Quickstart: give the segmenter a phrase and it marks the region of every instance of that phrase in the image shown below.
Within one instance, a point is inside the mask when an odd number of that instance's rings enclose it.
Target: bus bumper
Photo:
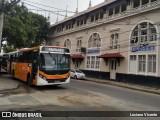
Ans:
[[[36,86],[40,86],[53,85],[58,85],[70,83],[70,77],[69,77],[62,81],[60,80],[45,80],[38,76],[37,79]]]

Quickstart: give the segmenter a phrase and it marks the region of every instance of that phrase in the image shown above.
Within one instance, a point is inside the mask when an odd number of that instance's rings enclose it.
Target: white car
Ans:
[[[71,69],[70,72],[70,77],[76,79],[85,79],[86,77],[84,73],[80,70],[78,69]]]

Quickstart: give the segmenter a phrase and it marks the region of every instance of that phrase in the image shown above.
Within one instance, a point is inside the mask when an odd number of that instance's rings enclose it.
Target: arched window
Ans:
[[[139,24],[133,29],[131,37],[131,41],[130,42],[131,44],[140,43],[140,44],[146,42],[156,41],[157,39],[157,33],[156,29],[154,25],[148,22],[143,22]]]
[[[71,42],[68,38],[64,43],[64,47],[69,47],[67,48],[71,49]]]
[[[88,48],[95,47],[100,47],[101,45],[101,39],[99,34],[97,33],[93,33],[90,37],[88,43]]]

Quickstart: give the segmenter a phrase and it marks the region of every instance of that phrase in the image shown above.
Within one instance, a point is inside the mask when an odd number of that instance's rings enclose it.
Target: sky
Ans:
[[[73,15],[76,13],[71,13],[71,12],[75,12],[77,7],[77,0],[20,0],[26,5],[28,9],[34,12],[42,15],[48,18],[49,15],[50,17],[50,23],[53,24],[57,21],[57,13],[60,13],[59,14],[58,17],[58,21],[62,20],[62,18],[63,20],[66,13],[65,10],[70,11],[70,13],[68,11],[67,14],[69,16]],[[78,10],[79,12],[84,10],[88,8],[89,4],[89,2],[90,0],[78,0]],[[94,6],[101,3],[105,1],[106,0],[91,0],[92,5],[93,6]],[[59,10],[60,11],[58,12],[58,10],[59,9],[62,9],[62,10]],[[57,10],[54,8],[58,8]],[[63,10],[63,12],[61,11]]]

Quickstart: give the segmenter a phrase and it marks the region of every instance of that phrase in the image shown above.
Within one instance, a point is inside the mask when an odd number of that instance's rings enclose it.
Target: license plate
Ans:
[[[59,83],[61,81],[54,81],[54,83]]]

